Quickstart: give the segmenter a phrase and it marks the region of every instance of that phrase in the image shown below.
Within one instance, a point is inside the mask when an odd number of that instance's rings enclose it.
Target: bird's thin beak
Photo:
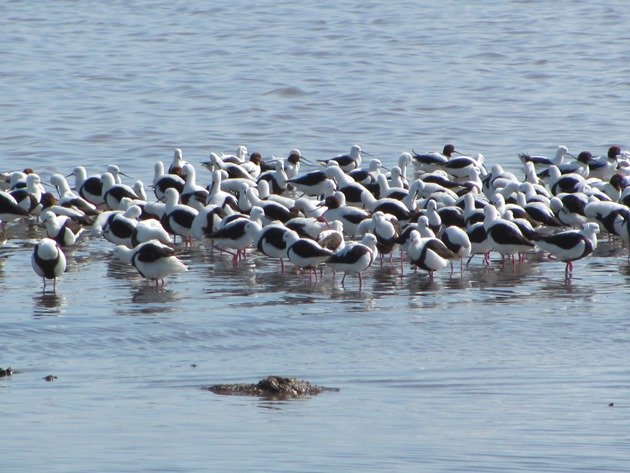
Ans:
[[[133,180],[134,179],[130,176],[122,172],[119,172],[119,174]]]
[[[387,171],[391,171],[391,169],[385,166],[381,165],[380,167],[385,170]]]
[[[361,150],[361,154],[368,155],[366,156],[374,157],[374,155],[363,150]]]

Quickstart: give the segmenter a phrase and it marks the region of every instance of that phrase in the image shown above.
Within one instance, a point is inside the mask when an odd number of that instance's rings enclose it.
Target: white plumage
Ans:
[[[65,272],[66,266],[66,259],[64,254],[59,245],[53,240],[49,238],[44,238],[35,245],[32,256],[32,266],[36,274],[42,278],[44,285],[44,291],[46,287],[46,279],[53,279],[53,292],[56,292],[56,279]]]
[[[121,245],[117,246],[114,251],[115,256],[122,261],[133,265],[144,278],[154,280],[157,288],[160,284],[164,285],[164,278],[169,275],[187,271],[188,269],[175,255],[173,248],[165,245],[156,240],[151,240],[131,249]]]

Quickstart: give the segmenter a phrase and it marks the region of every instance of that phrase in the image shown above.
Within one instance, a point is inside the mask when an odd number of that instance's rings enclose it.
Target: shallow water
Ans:
[[[180,250],[190,272],[169,278],[162,293],[110,257],[111,245],[90,237],[68,253],[69,265],[54,294],[44,293],[30,266],[30,252],[41,230],[14,233],[0,250],[0,366],[12,366],[17,374],[0,380],[3,471],[102,471],[296,471],[628,471],[628,426],[630,265],[626,251],[603,240],[594,256],[576,263],[571,285],[564,281],[564,265],[529,255],[525,265],[483,268],[477,259],[463,273],[443,271],[431,283],[424,273],[374,267],[366,272],[362,291],[350,276],[344,290],[328,271],[321,282],[310,284],[306,275],[280,274],[276,263],[255,255],[234,267],[227,255],[212,254],[206,249]],[[614,142],[625,146],[630,98],[629,13],[623,1],[597,5],[569,2],[486,2],[482,8],[453,2],[317,3],[276,2],[266,5],[243,1],[205,5],[158,1],[135,3],[5,3],[1,10],[3,124],[0,142],[3,169],[35,168],[43,177],[84,163],[90,172],[101,172],[108,163],[119,163],[131,176],[149,181],[155,159],[170,160],[173,148],[182,146],[185,157],[198,165],[212,151],[233,152],[238,144],[279,157],[295,146],[314,159],[345,151],[355,142],[392,165],[403,150],[435,150],[450,140],[467,153],[482,152],[489,161],[518,171],[517,152],[552,153],[558,144],[601,152]],[[269,374],[291,375],[341,389],[308,399],[284,402],[216,396],[198,387],[222,382],[253,382]],[[41,379],[50,373],[59,378],[49,383]]]

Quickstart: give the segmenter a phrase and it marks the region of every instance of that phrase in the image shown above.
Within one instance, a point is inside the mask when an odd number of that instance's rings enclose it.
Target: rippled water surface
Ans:
[[[68,253],[69,265],[54,294],[44,293],[30,266],[30,253],[41,229],[12,230],[0,251],[0,366],[16,369],[14,377],[0,379],[2,471],[514,471],[629,471],[630,263],[618,243],[603,241],[594,256],[576,263],[572,284],[565,284],[563,265],[530,255],[525,265],[501,269],[496,260],[486,269],[475,259],[467,271],[440,272],[431,283],[423,272],[373,267],[366,274],[362,291],[351,277],[343,289],[328,271],[320,283],[310,284],[306,275],[280,274],[276,263],[255,255],[234,267],[229,258],[198,247],[180,252],[190,272],[169,278],[162,293],[110,257],[111,245],[90,236]],[[114,162],[135,178],[150,181],[155,160],[169,161],[174,147],[183,147],[185,157],[197,165],[212,151],[233,151],[241,143],[266,155],[284,156],[294,146],[310,157],[330,157],[357,143],[391,165],[403,150],[436,150],[449,141],[468,153],[482,152],[489,161],[519,171],[516,152],[552,153],[558,144],[602,153],[613,142],[627,147],[630,100],[630,15],[626,2],[489,2],[466,5],[461,2],[234,2],[4,2],[0,7],[1,170],[34,167],[44,178],[83,163],[90,172],[99,172]],[[269,374],[291,375],[341,389],[308,399],[285,402],[217,396],[198,387],[218,382],[253,382]]]

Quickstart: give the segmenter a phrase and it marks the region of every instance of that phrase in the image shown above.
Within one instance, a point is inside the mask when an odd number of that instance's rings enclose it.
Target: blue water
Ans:
[[[55,295],[43,292],[30,266],[30,253],[39,231],[12,235],[0,250],[0,367],[12,366],[18,373],[0,380],[1,471],[451,471],[629,471],[629,339],[630,265],[618,242],[602,242],[596,255],[576,263],[572,284],[565,284],[563,264],[531,257],[525,265],[501,270],[495,260],[488,270],[477,261],[464,274],[441,272],[431,284],[424,274],[370,268],[362,292],[353,278],[343,287],[327,273],[321,283],[310,285],[306,276],[280,275],[276,264],[256,255],[234,267],[226,257],[198,248],[180,251],[190,272],[167,279],[165,292],[158,293],[131,270],[112,260],[109,244],[90,236],[68,254],[69,266]],[[294,146],[313,159],[345,152],[353,142],[392,165],[403,150],[439,150],[447,141],[520,173],[516,152],[552,153],[559,144],[601,153],[614,143],[626,146],[630,104],[630,13],[625,2],[486,2],[481,5],[452,2],[236,2],[207,4],[182,2],[6,2],[0,5],[1,170],[34,167],[44,178],[83,163],[90,172],[102,172],[108,163],[117,163],[135,179],[150,181],[155,160],[169,161],[174,147],[182,147],[185,158],[198,165],[211,152],[233,152],[240,143],[267,156],[284,156]],[[199,387],[222,382],[253,382],[269,374],[291,375],[340,389],[309,399],[282,402],[217,396]]]

